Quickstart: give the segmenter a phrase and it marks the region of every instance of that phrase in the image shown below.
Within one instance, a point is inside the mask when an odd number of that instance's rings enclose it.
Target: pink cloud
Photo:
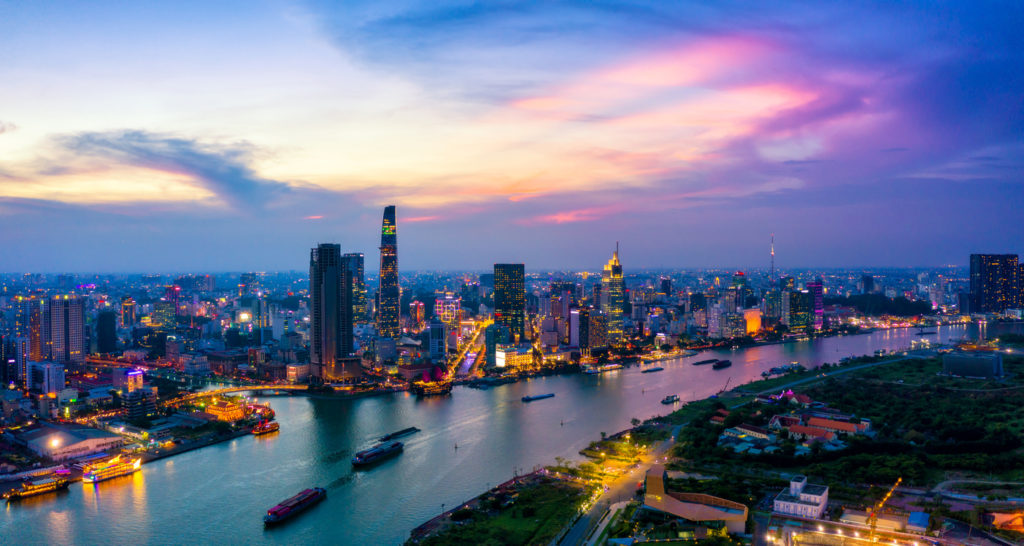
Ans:
[[[408,223],[427,222],[438,220],[441,217],[434,215],[432,216],[419,216],[415,217],[403,218],[401,220]]]
[[[557,224],[579,222],[586,222],[598,220],[621,211],[623,207],[619,205],[613,205],[611,206],[595,207],[558,212],[551,214],[538,216],[524,220],[520,223],[529,224],[548,224],[553,223]]]
[[[321,215],[310,215],[312,216],[307,216],[302,219],[311,220],[318,220],[323,218],[323,216]]]

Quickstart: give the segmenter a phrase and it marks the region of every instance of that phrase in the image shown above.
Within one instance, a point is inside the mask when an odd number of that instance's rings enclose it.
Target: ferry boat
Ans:
[[[397,455],[403,451],[404,446],[401,442],[381,443],[369,449],[356,453],[352,460],[353,466],[368,466],[385,459]]]
[[[264,517],[264,521],[265,525],[271,525],[279,523],[302,512],[317,503],[323,500],[326,496],[326,491],[324,488],[316,487],[315,488],[307,489],[269,509]]]
[[[732,364],[731,360],[720,360],[712,365],[712,369],[721,369],[726,368],[731,366]]]
[[[668,405],[678,402],[680,400],[678,396],[679,395],[672,394],[674,395],[669,395],[662,399],[660,403]]]
[[[594,368],[589,368],[583,371],[588,374],[598,374],[610,371],[618,370],[623,368],[623,364],[609,364]]]
[[[641,374],[642,373],[652,373],[662,371],[665,369],[662,367],[653,367],[642,370]]]
[[[281,426],[276,421],[262,420],[256,424],[252,430],[253,435],[260,435],[278,431]]]
[[[697,366],[700,365],[713,364],[719,361],[718,359],[708,359],[694,362],[691,364]]]
[[[380,442],[386,442],[394,439],[400,437],[408,435],[413,434],[420,431],[420,429],[416,427],[410,427],[385,435],[380,438]]]
[[[88,466],[84,469],[83,481],[89,483],[96,483],[113,478],[131,474],[139,470],[142,462],[141,458],[137,458],[133,460],[126,460],[122,461],[119,455],[108,461]]]
[[[4,493],[3,497],[9,502],[15,501],[20,499],[52,492],[60,490],[67,489],[70,483],[68,479],[56,477],[49,477],[47,478],[24,482],[19,489],[15,489]]]
[[[553,393],[547,393],[547,394],[528,396],[521,397],[522,402],[531,402],[537,400],[545,399],[550,398],[556,395]]]
[[[425,396],[446,395],[451,393],[453,386],[453,381],[442,381],[440,382],[417,382],[412,385],[412,391],[419,396]]]

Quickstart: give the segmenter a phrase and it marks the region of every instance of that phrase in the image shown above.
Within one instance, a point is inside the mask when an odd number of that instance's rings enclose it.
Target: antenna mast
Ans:
[[[775,256],[774,247],[774,233],[771,234],[770,255],[771,259],[770,274],[770,280],[773,281],[775,277],[775,273],[774,260]]]

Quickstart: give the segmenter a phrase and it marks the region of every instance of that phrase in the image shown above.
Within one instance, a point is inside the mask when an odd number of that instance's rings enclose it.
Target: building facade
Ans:
[[[495,323],[507,327],[514,336],[519,339],[523,338],[525,329],[525,309],[526,305],[524,264],[494,264],[494,278],[495,290],[494,294],[495,312]]]
[[[1021,269],[1017,254],[971,254],[970,259],[970,312],[975,313],[1000,313],[1009,308],[1020,306],[1020,281],[1019,277]]]
[[[605,264],[602,274],[601,309],[607,317],[607,335],[610,342],[615,343],[621,340],[624,334],[625,292],[622,267],[619,258],[618,244],[611,259]]]
[[[311,250],[309,279],[310,285],[310,375],[320,380],[329,380],[335,375],[335,369],[341,359],[352,354],[354,343],[352,322],[351,289],[351,281],[341,259],[340,246],[336,244],[322,244]]]
[[[380,265],[379,286],[377,294],[377,332],[380,337],[392,339],[397,339],[400,334],[399,316],[400,312],[399,308],[400,294],[397,253],[397,240],[396,207],[392,205],[386,207],[383,214],[380,253]]]

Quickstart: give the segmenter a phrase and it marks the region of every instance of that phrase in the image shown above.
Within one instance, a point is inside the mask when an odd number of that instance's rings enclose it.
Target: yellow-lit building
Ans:
[[[219,421],[232,422],[240,420],[246,417],[245,405],[224,400],[216,399],[205,408],[205,412],[211,414]]]

